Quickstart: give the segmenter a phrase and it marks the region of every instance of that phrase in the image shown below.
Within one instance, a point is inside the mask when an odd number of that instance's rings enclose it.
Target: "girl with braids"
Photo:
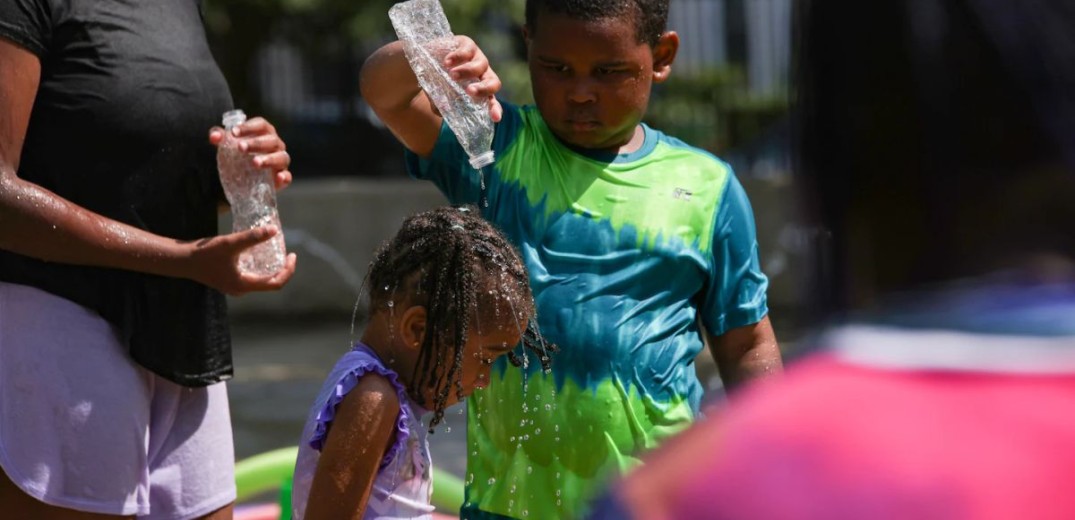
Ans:
[[[487,383],[492,362],[520,344],[538,351],[543,364],[548,364],[547,347],[528,326],[534,318],[534,305],[524,264],[505,238],[472,207],[443,207],[409,217],[396,236],[378,250],[367,274],[371,318],[360,341],[338,361],[318,395],[304,428],[294,477],[292,515],[294,519],[432,518],[430,456],[421,417],[431,411],[428,432],[441,422],[445,409]]]

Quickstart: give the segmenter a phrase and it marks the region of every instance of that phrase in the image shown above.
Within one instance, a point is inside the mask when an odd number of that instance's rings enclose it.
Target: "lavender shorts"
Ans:
[[[0,467],[24,492],[46,503],[79,511],[160,519],[182,519],[202,516],[235,500],[234,455],[226,387],[223,383],[204,388],[185,388],[161,378],[132,362],[111,325],[91,310],[34,288],[0,282]]]

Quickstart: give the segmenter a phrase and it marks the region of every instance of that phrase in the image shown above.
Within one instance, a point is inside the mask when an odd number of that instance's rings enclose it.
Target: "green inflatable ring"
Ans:
[[[292,477],[298,447],[286,447],[255,455],[237,462],[235,468],[237,495],[236,502],[241,502],[259,494],[279,488]],[[455,476],[434,467],[432,471],[433,488],[432,503],[438,510],[449,512],[457,512],[463,503],[464,487],[462,480]]]

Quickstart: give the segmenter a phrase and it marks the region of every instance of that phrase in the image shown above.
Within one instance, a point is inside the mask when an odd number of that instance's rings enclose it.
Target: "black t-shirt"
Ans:
[[[0,5],[0,36],[33,52],[41,61],[41,81],[29,123],[18,175],[96,213],[169,237],[191,240],[217,234],[217,203],[222,200],[213,147],[208,144],[208,130],[232,104],[229,89],[207,45],[198,0],[1,0]],[[117,327],[135,360],[153,372],[185,386],[204,386],[227,378],[233,373],[224,295],[194,282],[116,270],[54,264],[0,250],[0,280],[34,286],[95,310]]]

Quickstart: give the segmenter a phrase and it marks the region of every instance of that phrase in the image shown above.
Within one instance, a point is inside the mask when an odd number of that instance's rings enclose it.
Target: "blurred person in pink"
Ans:
[[[1013,2],[998,0],[907,0],[878,3],[799,0],[797,18],[795,146],[804,213],[817,225],[823,267],[814,281],[820,319],[828,323],[808,340],[807,352],[782,379],[754,386],[656,453],[598,503],[591,518],[948,519],[1075,518],[1075,417],[1069,410],[1075,401],[1075,35],[1075,9],[1068,0]]]

